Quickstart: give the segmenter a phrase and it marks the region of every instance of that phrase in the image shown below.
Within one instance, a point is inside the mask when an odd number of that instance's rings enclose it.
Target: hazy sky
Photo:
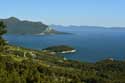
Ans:
[[[4,18],[8,17],[13,16],[17,17],[21,19],[26,19],[36,21],[41,21],[47,24],[53,24],[72,25],[87,25],[106,26],[125,26],[125,0],[0,0],[0,18]]]

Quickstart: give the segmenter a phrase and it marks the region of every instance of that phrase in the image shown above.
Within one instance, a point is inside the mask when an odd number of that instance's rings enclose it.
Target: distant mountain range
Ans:
[[[74,28],[78,28],[91,29],[125,29],[125,27],[110,27],[98,26],[81,26],[73,25],[65,26],[61,25],[57,25],[51,24],[53,25],[49,25],[52,27],[59,28],[72,28],[70,27]]]
[[[55,34],[64,34],[64,32],[60,32],[53,29],[47,25],[42,23],[43,22],[34,22],[25,20],[21,20],[15,17],[9,17],[11,18],[4,19],[0,19],[0,21],[2,21],[6,24],[7,28],[7,32],[8,30],[7,34],[33,34],[40,35]]]
[[[54,28],[70,28],[70,27],[74,28],[78,28],[93,29],[125,29],[125,27],[108,27],[94,26],[78,26],[72,25],[68,26],[56,25],[49,25],[51,26],[41,23],[43,22],[36,22],[24,20],[21,20],[15,17],[9,17],[11,18],[4,19],[0,19],[0,21],[2,21],[6,24],[7,28],[7,34],[26,34],[39,35],[43,35],[58,34],[70,34],[68,33],[57,31],[54,29],[52,29]],[[52,27],[54,27],[52,28],[51,27]]]

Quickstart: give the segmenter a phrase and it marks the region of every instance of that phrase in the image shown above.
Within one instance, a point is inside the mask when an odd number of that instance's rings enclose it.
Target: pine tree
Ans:
[[[4,39],[3,40],[2,35],[6,33],[6,31],[5,27],[6,27],[3,22],[0,21],[0,51],[3,51],[4,46],[6,43]]]

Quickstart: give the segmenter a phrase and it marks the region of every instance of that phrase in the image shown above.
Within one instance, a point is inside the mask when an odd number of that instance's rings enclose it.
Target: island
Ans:
[[[77,50],[69,46],[65,45],[60,45],[58,46],[53,46],[43,49],[43,51],[48,51],[52,52],[65,54],[68,53],[75,53],[76,51]]]

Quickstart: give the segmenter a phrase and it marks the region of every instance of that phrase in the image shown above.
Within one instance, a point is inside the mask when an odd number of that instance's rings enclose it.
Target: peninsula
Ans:
[[[0,19],[0,21],[1,21],[5,22],[3,23],[6,24],[7,33],[5,34],[12,34],[16,35],[14,34],[25,35],[44,35],[59,34],[66,34],[68,33],[58,31],[52,28],[48,25],[45,24],[41,22],[37,22],[26,20],[21,20],[15,17],[9,17],[11,18],[4,19]]]
[[[60,45],[58,46],[53,46],[43,49],[44,51],[48,51],[52,52],[65,54],[68,53],[75,53],[76,51],[77,50],[69,46],[65,45]]]

